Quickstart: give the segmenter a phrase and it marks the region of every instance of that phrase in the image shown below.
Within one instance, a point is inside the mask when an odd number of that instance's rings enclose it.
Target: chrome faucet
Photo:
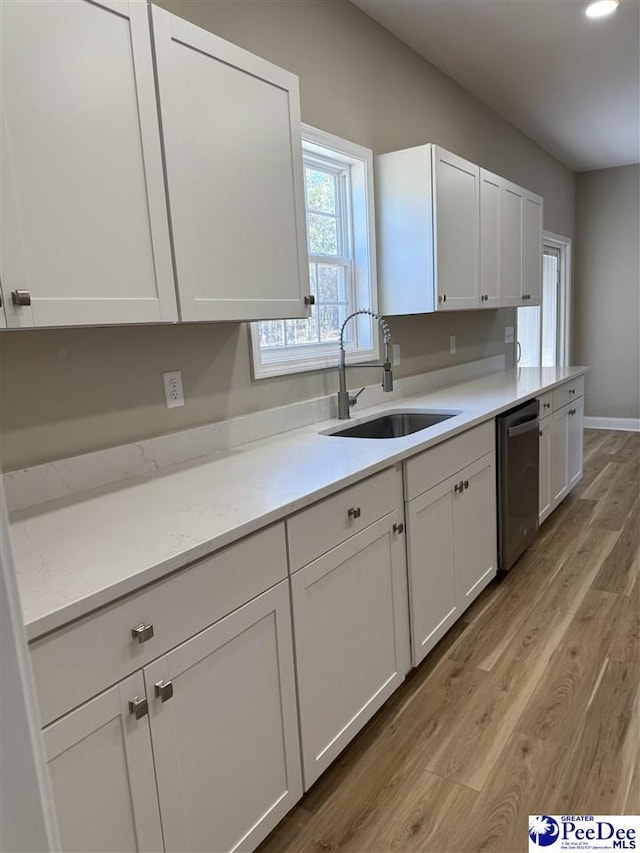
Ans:
[[[393,378],[390,354],[391,335],[388,325],[382,316],[367,309],[361,309],[347,316],[342,325],[340,333],[339,372],[338,413],[338,419],[350,419],[350,407],[355,405],[358,397],[365,388],[361,388],[355,395],[350,395],[347,389],[346,380],[346,355],[344,345],[344,331],[347,324],[352,318],[358,315],[368,315],[376,319],[383,333],[384,353],[384,361],[380,364],[363,364],[357,366],[370,367],[382,367],[382,389],[386,392],[393,391]]]

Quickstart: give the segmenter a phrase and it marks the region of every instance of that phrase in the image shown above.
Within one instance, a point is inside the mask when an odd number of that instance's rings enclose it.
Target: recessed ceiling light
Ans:
[[[621,0],[596,0],[596,2],[591,3],[585,10],[586,15],[591,18],[600,18],[612,14],[617,8]]]

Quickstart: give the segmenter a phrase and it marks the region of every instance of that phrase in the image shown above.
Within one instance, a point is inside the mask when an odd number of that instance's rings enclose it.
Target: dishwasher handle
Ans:
[[[536,414],[536,416],[516,426],[507,428],[507,437],[510,438],[518,436],[534,430],[538,430],[539,426],[539,418]]]

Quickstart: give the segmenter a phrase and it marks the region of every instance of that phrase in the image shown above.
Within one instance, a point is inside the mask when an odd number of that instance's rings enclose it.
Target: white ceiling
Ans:
[[[574,171],[584,171],[640,162],[640,0],[623,0],[614,16],[594,21],[584,15],[586,0],[389,0],[351,0],[358,7]]]

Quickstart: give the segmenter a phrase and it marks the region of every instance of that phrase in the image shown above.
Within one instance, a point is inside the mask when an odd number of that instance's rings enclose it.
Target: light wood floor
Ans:
[[[585,479],[544,524],[535,543],[502,582],[493,581],[457,624],[261,846],[260,853],[351,851],[419,851],[423,853],[460,853],[468,851],[526,851],[528,814],[595,814],[640,813],[640,717],[638,710],[640,675],[640,434],[609,431],[585,431]]]

